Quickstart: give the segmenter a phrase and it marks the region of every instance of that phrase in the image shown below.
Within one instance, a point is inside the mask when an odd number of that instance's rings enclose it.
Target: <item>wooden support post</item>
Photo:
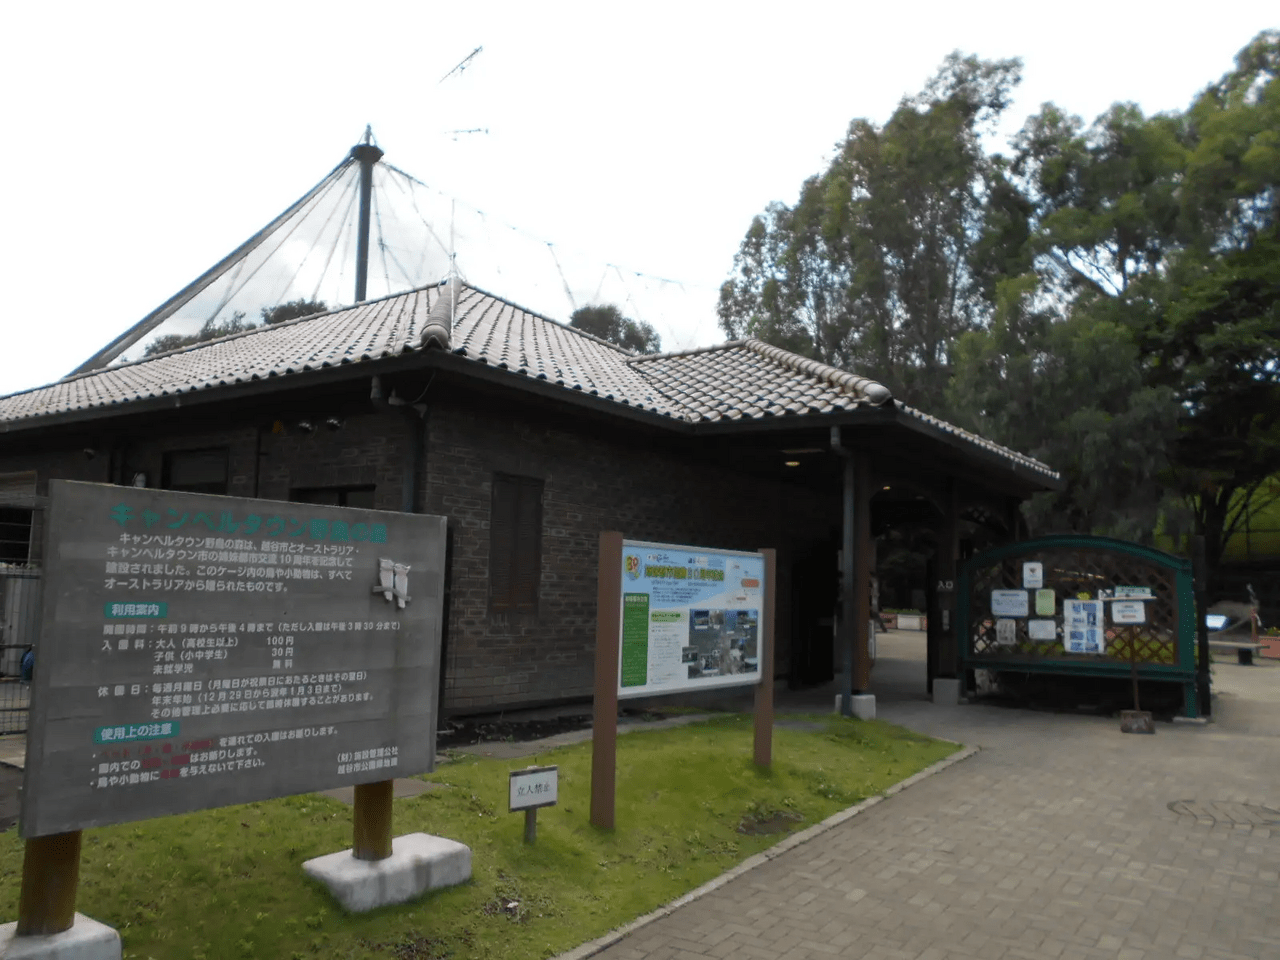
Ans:
[[[871,668],[869,630],[871,585],[870,580],[871,537],[870,510],[870,476],[867,454],[863,449],[852,454],[854,472],[853,607],[852,629],[854,653],[852,688],[854,692],[863,693],[869,689]]]
[[[842,499],[842,529],[840,559],[840,601],[837,640],[841,654],[840,714],[846,716],[852,715],[852,695],[855,690],[854,679],[856,656],[854,649],[856,644],[855,551],[856,471],[852,455],[844,450],[844,461]],[[838,428],[833,427],[833,441]]]
[[[392,817],[393,781],[387,780],[373,783],[356,785],[354,789],[353,825],[353,854],[358,860],[375,861],[390,858],[392,851]]]
[[[536,818],[538,807],[525,809],[524,843],[532,844],[536,842],[537,823]]]
[[[938,635],[939,639],[938,676],[945,678],[957,678],[959,671],[959,652],[958,639],[960,634],[954,619],[956,612],[954,586],[958,579],[959,525],[959,497],[955,478],[948,478],[943,503],[944,512],[939,533],[935,569],[937,581],[952,584],[952,593],[940,592],[938,598],[939,615],[942,621]],[[937,590],[936,583],[929,586]]]
[[[771,759],[774,705],[775,624],[776,608],[776,578],[777,559],[776,550],[766,548],[760,550],[764,558],[764,603],[757,629],[757,652],[760,681],[756,689],[754,719],[754,761],[758,766],[771,767]]]
[[[622,533],[614,531],[601,531],[599,538],[598,583],[597,596],[597,627],[593,713],[590,823],[598,828],[613,829],[615,823],[616,755],[620,626],[620,605],[622,585]]]
[[[46,936],[63,932],[73,927],[81,847],[81,831],[27,838],[25,847],[16,936]]]

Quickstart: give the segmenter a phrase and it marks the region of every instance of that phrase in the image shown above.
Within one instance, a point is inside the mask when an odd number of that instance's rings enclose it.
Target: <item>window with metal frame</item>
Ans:
[[[32,559],[32,528],[37,501],[36,490],[37,476],[35,471],[0,474],[0,563],[25,565]]]

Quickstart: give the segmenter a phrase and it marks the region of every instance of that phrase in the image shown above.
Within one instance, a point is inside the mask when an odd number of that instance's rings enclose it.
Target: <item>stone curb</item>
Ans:
[[[810,827],[789,836],[773,846],[750,857],[728,871],[674,900],[602,936],[556,956],[552,960],[584,960],[617,943],[638,930],[709,894],[754,869],[844,823],[899,792],[978,753],[979,747],[966,747],[876,795],[837,813]]]

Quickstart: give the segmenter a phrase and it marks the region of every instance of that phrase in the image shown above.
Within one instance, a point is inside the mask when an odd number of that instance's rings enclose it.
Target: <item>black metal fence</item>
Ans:
[[[0,564],[0,734],[26,732],[28,725],[31,680],[34,673],[40,627],[40,574],[39,569],[24,565]]]

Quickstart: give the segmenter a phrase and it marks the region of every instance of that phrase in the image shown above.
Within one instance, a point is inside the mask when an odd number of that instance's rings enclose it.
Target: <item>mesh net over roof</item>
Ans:
[[[670,350],[694,346],[690,316],[705,317],[715,293],[701,289],[696,295],[684,284],[613,265],[529,234],[443,193],[384,161],[373,164],[366,301],[441,281],[455,272],[463,280],[504,292],[544,315],[567,319],[576,308],[590,304],[615,303],[628,317],[652,323]],[[115,342],[91,367],[139,359],[156,339],[171,335],[191,336],[207,324],[224,328],[238,316],[245,325],[261,322],[262,310],[295,300],[321,301],[330,309],[354,304],[361,164],[350,155],[295,204],[234,252],[154,311],[140,326],[161,321],[133,344]]]

